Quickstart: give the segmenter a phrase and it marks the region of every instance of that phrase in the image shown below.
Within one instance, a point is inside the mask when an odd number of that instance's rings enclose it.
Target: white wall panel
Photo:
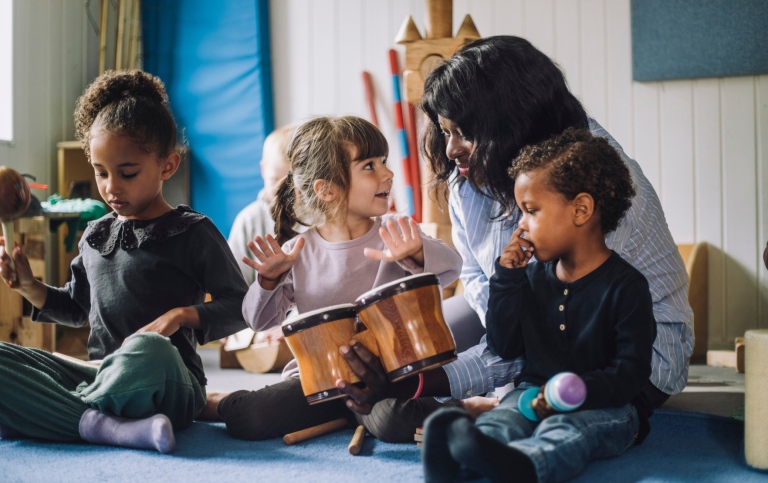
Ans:
[[[725,291],[722,283],[725,255],[723,251],[723,198],[721,140],[720,79],[701,79],[693,82],[693,106],[695,181],[694,193],[695,199],[695,241],[708,243],[708,269],[710,282],[709,299],[709,338],[720,341],[725,341],[724,311]]]
[[[662,182],[659,191],[668,224],[674,240],[678,243],[691,243],[695,240],[694,229],[694,171],[693,148],[692,88],[691,81],[681,81],[665,82],[660,93],[660,145],[661,151],[660,178],[668,182]]]
[[[607,99],[605,126],[627,152],[634,152],[633,131],[634,126],[633,116],[628,115],[632,110],[633,89],[632,74],[632,62],[631,55],[626,54],[631,51],[631,30],[626,28],[630,20],[630,10],[628,2],[608,1],[606,5],[606,69]]]
[[[607,114],[607,105],[606,45],[605,14],[604,0],[583,0],[580,4],[580,46],[582,54],[580,58],[581,67],[580,84],[580,98],[590,116],[602,123],[606,122]]]
[[[757,204],[755,104],[754,78],[749,77],[724,79],[721,92],[723,158],[724,216],[723,228],[724,238],[724,250],[726,254],[724,277],[726,300],[725,326],[727,339],[742,335],[749,326],[754,325],[757,319],[756,275],[757,263]]]

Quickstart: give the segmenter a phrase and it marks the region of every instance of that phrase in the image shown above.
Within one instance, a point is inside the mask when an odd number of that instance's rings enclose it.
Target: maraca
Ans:
[[[575,410],[583,403],[586,398],[586,387],[584,381],[576,374],[569,372],[561,372],[549,379],[545,386],[544,393],[545,401],[555,410],[559,412],[566,412]],[[537,421],[540,419],[534,409],[540,388],[536,387],[531,387],[523,392],[518,401],[518,407],[521,413],[528,419],[532,421]]]
[[[0,166],[0,220],[5,241],[5,250],[10,255],[13,250],[14,244],[13,220],[21,216],[27,210],[31,199],[29,186],[24,177],[14,170],[4,166]],[[10,265],[14,269],[14,263],[11,258]]]

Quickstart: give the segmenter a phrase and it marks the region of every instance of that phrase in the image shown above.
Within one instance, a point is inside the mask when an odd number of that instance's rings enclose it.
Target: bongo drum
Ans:
[[[431,273],[424,273],[403,278],[378,287],[361,295],[356,301],[358,317],[373,334],[376,338],[381,360],[390,380],[395,382],[408,376],[440,366],[456,359],[456,347],[452,334],[443,317],[439,282],[437,276]]]
[[[372,334],[368,330],[359,331],[360,327],[358,323],[355,304],[341,304],[326,308],[315,310],[287,320],[283,323],[282,328],[285,340],[295,357],[299,367],[301,386],[309,404],[313,404],[347,396],[334,386],[337,379],[342,379],[358,386],[362,384],[356,374],[351,370],[339,351],[340,346],[348,344],[351,339],[357,339],[378,356],[378,348]]]

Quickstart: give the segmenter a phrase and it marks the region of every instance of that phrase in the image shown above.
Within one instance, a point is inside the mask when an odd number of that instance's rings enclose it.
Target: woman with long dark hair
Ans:
[[[449,184],[449,206],[454,244],[464,259],[461,277],[464,287],[463,297],[451,297],[453,319],[462,305],[466,315],[461,322],[482,332],[487,308],[489,281],[494,272],[494,262],[511,238],[520,216],[514,197],[514,181],[507,174],[522,148],[543,141],[569,128],[586,128],[595,136],[603,137],[616,149],[629,169],[637,193],[617,229],[605,238],[607,245],[641,272],[649,282],[657,331],[652,360],[652,373],[643,391],[656,408],[685,387],[693,344],[693,314],[687,299],[688,280],[684,265],[667,226],[658,196],[638,165],[598,123],[589,117],[581,104],[569,90],[563,74],[555,63],[526,40],[512,36],[496,36],[478,40],[466,45],[426,77],[421,107],[430,120],[422,139],[422,149],[435,174],[434,184]],[[425,375],[419,394],[423,396],[450,396],[459,399],[486,393],[515,380],[525,360],[504,360],[492,353],[483,342],[459,354],[459,360]],[[362,390],[345,384],[349,406],[360,412],[370,411],[371,404],[383,397],[406,394],[419,383],[406,380],[397,387],[388,386],[363,360],[370,360],[366,348],[354,343],[347,356],[351,366],[364,374],[368,389]]]

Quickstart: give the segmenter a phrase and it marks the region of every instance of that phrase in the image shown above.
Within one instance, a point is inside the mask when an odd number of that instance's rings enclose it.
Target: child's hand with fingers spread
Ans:
[[[523,238],[524,230],[519,227],[512,235],[509,243],[502,251],[499,262],[503,266],[507,268],[516,268],[526,266],[528,262],[533,255],[534,247],[530,241]]]
[[[406,216],[397,218],[397,225],[393,219],[389,219],[386,224],[380,228],[379,233],[387,248],[385,251],[368,248],[364,248],[364,255],[370,258],[389,262],[401,260],[410,257],[418,264],[423,266],[424,262],[423,241],[416,223],[412,218]]]
[[[290,253],[285,253],[272,235],[267,234],[265,239],[260,236],[256,236],[253,241],[248,242],[248,246],[258,261],[253,261],[243,256],[243,262],[257,271],[259,275],[258,281],[262,288],[268,290],[272,290],[277,286],[277,282],[283,274],[290,270],[296,261],[300,252],[303,247],[305,242],[303,236],[298,239]]]

